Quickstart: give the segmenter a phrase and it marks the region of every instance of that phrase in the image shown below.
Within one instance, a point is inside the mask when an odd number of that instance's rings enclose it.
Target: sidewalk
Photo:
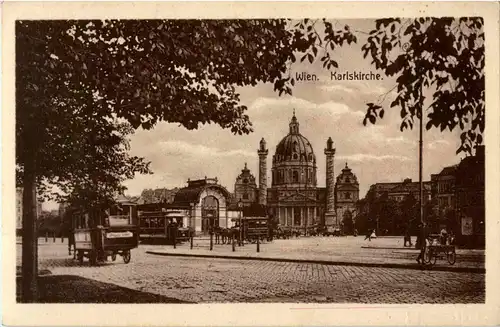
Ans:
[[[140,245],[148,254],[168,256],[203,257],[225,259],[256,260],[262,260],[288,262],[298,262],[334,265],[347,265],[373,267],[400,268],[409,269],[422,269],[416,262],[418,251],[398,245],[399,239],[380,239],[369,244],[363,243],[360,239],[332,238],[312,238],[307,238],[284,240],[274,240],[273,242],[260,244],[260,252],[257,252],[257,244],[246,244],[240,248],[237,244],[234,253],[231,245],[214,245],[212,251],[209,250],[209,242],[196,241],[192,250],[189,243],[178,245],[176,249],[171,246],[160,246]],[[445,258],[439,258],[436,263],[431,269],[437,271],[469,272],[484,273],[484,251],[470,250],[459,250],[457,252],[457,257],[455,265],[449,265]]]

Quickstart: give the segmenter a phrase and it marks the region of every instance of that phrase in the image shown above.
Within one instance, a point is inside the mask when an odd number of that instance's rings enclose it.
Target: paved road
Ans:
[[[56,251],[40,245],[40,269],[50,269],[53,274],[75,275],[142,291],[154,293],[191,302],[291,302],[372,303],[482,303],[485,298],[485,275],[477,273],[463,273],[381,268],[255,261],[195,258],[163,257],[145,254],[145,249],[133,249],[131,263],[125,265],[119,256],[116,262],[106,263],[98,267],[79,266],[77,262],[70,259],[64,251]]]
[[[230,245],[220,245],[214,244],[212,252],[209,248],[209,242],[205,237],[205,241],[195,239],[191,250],[189,242],[180,245],[175,249],[171,246],[151,246],[142,244],[141,248],[160,254],[165,254],[236,257],[246,257],[276,259],[284,259],[314,261],[339,262],[378,265],[383,264],[419,267],[416,261],[419,252],[415,248],[404,248],[400,237],[381,238],[369,242],[360,237],[312,237],[284,240],[275,240],[271,242],[266,242],[260,245],[260,253],[256,252],[256,244],[247,244],[242,247],[236,246],[234,253]],[[457,249],[456,262],[452,267],[447,261],[444,255],[438,259],[434,268],[447,270],[462,269],[483,270],[485,259],[484,250],[473,250]]]

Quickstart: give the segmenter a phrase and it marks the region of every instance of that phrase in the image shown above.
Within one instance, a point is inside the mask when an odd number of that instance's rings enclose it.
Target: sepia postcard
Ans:
[[[425,325],[491,326],[500,324],[499,281],[499,97],[499,3],[489,2],[167,2],[54,2],[40,3],[6,2],[2,4],[2,220],[3,301],[2,324],[8,326],[244,326]]]

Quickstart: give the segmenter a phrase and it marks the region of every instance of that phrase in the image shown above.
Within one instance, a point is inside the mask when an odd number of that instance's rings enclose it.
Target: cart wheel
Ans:
[[[130,262],[131,258],[131,252],[129,251],[125,251],[122,255],[124,263],[128,264]]]
[[[93,266],[97,265],[97,259],[98,259],[96,251],[92,251],[94,250],[90,251],[89,255],[90,265]]]
[[[431,262],[430,261],[431,266],[436,264],[437,259],[438,255],[437,253],[432,253]]]
[[[117,258],[116,252],[113,252],[111,256],[112,261],[116,261],[116,256]]]
[[[456,255],[455,251],[451,251],[447,252],[447,259],[450,265],[453,265],[456,261]]]
[[[426,264],[430,264],[433,257],[433,251],[432,251],[427,247],[425,250],[423,261]]]
[[[83,264],[84,258],[84,256],[83,251],[78,250],[77,253],[77,258],[79,262],[79,264]]]

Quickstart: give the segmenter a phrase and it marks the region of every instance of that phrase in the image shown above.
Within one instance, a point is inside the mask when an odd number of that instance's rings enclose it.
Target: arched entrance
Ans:
[[[210,228],[217,227],[219,226],[219,202],[216,197],[210,195],[204,198],[202,202],[202,232],[207,233]]]

